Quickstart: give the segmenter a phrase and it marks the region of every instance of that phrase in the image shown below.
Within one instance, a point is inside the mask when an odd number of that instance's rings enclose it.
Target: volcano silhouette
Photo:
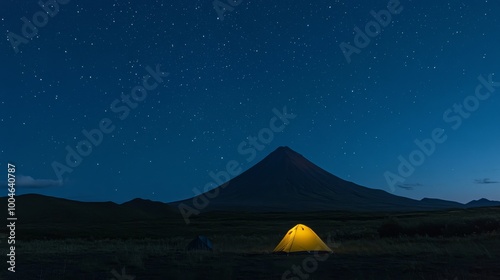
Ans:
[[[346,211],[400,211],[433,210],[451,208],[464,208],[463,204],[452,201],[424,199],[420,201],[394,195],[382,190],[364,187],[337,177],[319,167],[288,147],[279,147],[258,163],[233,179],[206,194],[202,194],[190,199],[171,203],[172,206],[178,206],[182,203],[199,209],[194,202],[198,201],[209,201],[202,210],[233,211],[237,210],[257,212],[265,211],[282,212],[337,210]]]

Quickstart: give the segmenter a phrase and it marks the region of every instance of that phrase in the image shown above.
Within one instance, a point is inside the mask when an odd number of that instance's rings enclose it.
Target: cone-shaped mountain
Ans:
[[[445,201],[419,201],[394,195],[382,190],[367,188],[337,177],[319,167],[288,147],[279,147],[251,168],[217,188],[217,190],[211,190],[209,195],[203,196],[208,197],[209,205],[202,210],[233,210],[256,211],[309,211],[332,210],[367,211],[399,211],[426,210],[448,208],[455,206],[459,209],[463,204]],[[183,203],[193,206],[193,198],[172,203],[173,207]]]

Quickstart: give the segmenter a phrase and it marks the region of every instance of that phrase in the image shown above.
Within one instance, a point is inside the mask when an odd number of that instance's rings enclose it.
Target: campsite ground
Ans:
[[[0,272],[0,279],[116,279],[120,280],[167,279],[450,279],[500,279],[500,208],[484,208],[465,210],[396,214],[328,213],[284,214],[212,213],[196,216],[188,226],[178,217],[152,222],[139,221],[116,224],[54,224],[24,224],[19,226],[16,259],[16,273]],[[274,247],[288,230],[299,222],[312,228],[335,252],[330,255],[276,255],[271,253]],[[191,239],[198,234],[206,235],[214,242],[214,253],[188,252],[183,249]],[[2,243],[2,251],[6,252],[6,244]]]

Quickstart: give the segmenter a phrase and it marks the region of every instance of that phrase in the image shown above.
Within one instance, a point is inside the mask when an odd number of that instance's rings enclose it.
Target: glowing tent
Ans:
[[[333,252],[320,238],[312,229],[302,224],[297,224],[296,226],[290,229],[273,251],[274,252],[283,252],[287,253],[298,252]]]

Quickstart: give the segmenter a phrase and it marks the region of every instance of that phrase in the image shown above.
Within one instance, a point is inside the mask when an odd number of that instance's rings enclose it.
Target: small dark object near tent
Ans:
[[[213,249],[212,242],[205,236],[201,235],[199,236],[198,236],[194,239],[188,244],[186,249],[190,251],[193,250],[213,251]]]

